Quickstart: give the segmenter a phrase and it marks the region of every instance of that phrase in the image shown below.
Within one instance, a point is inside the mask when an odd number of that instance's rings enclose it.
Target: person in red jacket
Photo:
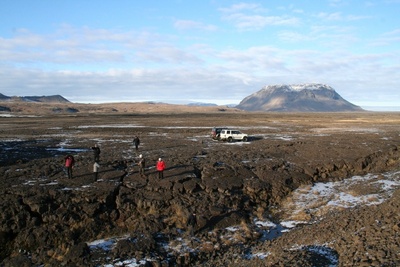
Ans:
[[[163,179],[164,178],[163,175],[163,171],[164,171],[166,167],[165,162],[161,159],[163,158],[159,158],[156,165],[156,168],[158,172],[158,175],[159,179]]]
[[[67,171],[68,177],[69,178],[71,179],[72,177],[72,168],[74,164],[74,157],[71,155],[67,155],[65,158],[65,166]]]

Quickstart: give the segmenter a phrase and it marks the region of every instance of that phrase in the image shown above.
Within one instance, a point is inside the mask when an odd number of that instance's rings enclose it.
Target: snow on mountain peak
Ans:
[[[310,83],[312,84],[301,84],[289,85],[290,88],[295,91],[300,91],[306,89],[311,90],[315,90],[324,89],[333,90],[334,92],[334,89],[328,85],[322,84]]]
[[[265,86],[264,89],[279,89],[277,88],[285,89],[290,91],[294,91],[311,90],[319,90],[324,89],[328,90],[335,91],[333,88],[328,85],[324,84],[312,83],[306,83],[304,84],[294,84],[290,85],[284,84],[273,85]]]

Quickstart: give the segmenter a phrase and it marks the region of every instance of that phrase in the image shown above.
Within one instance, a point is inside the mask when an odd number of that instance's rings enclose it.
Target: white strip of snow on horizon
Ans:
[[[109,125],[83,125],[71,127],[72,128],[86,129],[87,128],[142,128],[146,126],[134,124],[111,124]]]
[[[317,133],[326,132],[361,132],[374,133],[378,133],[383,132],[383,130],[375,128],[369,128],[351,127],[328,127],[326,128],[314,128],[310,129],[310,131],[319,132]]]
[[[210,127],[201,126],[203,127],[195,126],[197,127],[191,126],[156,126],[158,127],[140,125],[134,124],[110,124],[106,125],[83,125],[71,127],[72,128],[86,129],[87,128],[143,128],[147,127],[150,128],[169,129],[210,129]]]
[[[0,114],[0,117],[15,117],[19,118],[28,117],[41,117],[43,116],[35,115],[19,115],[11,114],[5,113],[7,114]]]
[[[61,147],[59,148],[46,148],[47,151],[51,151],[68,152],[84,152],[90,150],[88,149],[71,148],[67,148]]]
[[[208,129],[211,131],[212,127],[206,126],[152,126],[148,126],[136,124],[104,124],[102,125],[88,125],[72,126],[71,128],[87,129],[88,128],[143,128],[147,127],[148,128],[169,129]],[[233,129],[245,130],[258,129],[277,129],[277,127],[273,127],[262,125],[258,126],[254,126],[248,127],[249,126],[244,127],[240,126],[230,126],[224,127],[222,128]]]

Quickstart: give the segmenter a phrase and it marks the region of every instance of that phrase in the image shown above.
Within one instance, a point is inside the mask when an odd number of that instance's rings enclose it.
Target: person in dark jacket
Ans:
[[[138,136],[135,136],[133,140],[133,143],[135,147],[135,148],[137,152],[140,142],[140,140]]]
[[[99,162],[100,155],[101,151],[97,144],[96,144],[92,147],[90,148],[93,150],[94,156],[94,162]]]

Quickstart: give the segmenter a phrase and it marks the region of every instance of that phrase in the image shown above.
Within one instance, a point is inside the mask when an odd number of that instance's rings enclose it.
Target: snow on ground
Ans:
[[[83,129],[92,128],[144,128],[149,126],[140,125],[136,124],[106,124],[104,125],[82,125],[74,127],[73,128]],[[203,127],[195,126],[197,127],[189,126],[159,126],[155,128],[162,129],[210,129],[210,127]]]
[[[41,117],[43,116],[33,115],[18,115],[6,113],[2,113],[1,115],[0,113],[0,117],[7,117],[9,118],[14,117],[23,118],[25,117],[30,118],[37,117]]]
[[[377,128],[371,128],[353,127],[339,127],[333,128],[335,127],[331,127],[327,128],[314,128],[310,130],[319,133],[338,132],[348,132],[375,133],[379,134],[378,133],[382,132],[382,130]]]
[[[108,125],[82,125],[74,127],[75,128],[81,129],[94,128],[143,128],[146,126],[134,124],[110,124]]]
[[[337,182],[317,183],[312,186],[304,186],[299,188],[292,193],[283,204],[281,208],[286,215],[285,219],[282,223],[286,221],[294,221],[306,218],[315,220],[322,217],[330,211],[346,208],[351,208],[362,205],[376,205],[381,203],[390,198],[396,188],[400,188],[400,171],[396,172],[391,172],[380,174],[370,174],[363,176],[357,176]]]
[[[294,191],[292,195],[288,197],[281,209],[287,215],[284,220],[279,223],[274,223],[268,220],[262,220],[255,218],[251,226],[242,225],[232,226],[224,229],[220,237],[230,243],[235,242],[239,235],[244,234],[251,227],[262,233],[260,240],[270,240],[276,238],[300,224],[313,223],[316,218],[322,218],[324,214],[334,209],[352,208],[356,206],[367,205],[376,205],[385,201],[390,198],[396,188],[400,187],[400,171],[380,174],[370,174],[363,176],[357,176],[337,182],[317,183],[312,186],[304,186]],[[333,250],[329,248],[329,244],[317,244],[310,246],[293,247],[292,250],[304,250],[320,254],[329,260],[331,267],[338,266],[338,256]],[[189,251],[196,252],[199,245],[192,245],[196,243],[183,237],[179,237],[161,245],[167,250],[178,252],[183,254]],[[91,250],[96,249],[110,250],[120,238],[112,238],[93,241],[88,244]],[[103,267],[120,266],[137,266],[145,261],[143,260],[130,259],[125,261],[123,260],[105,265]],[[264,259],[268,257],[269,251],[255,251],[242,256],[247,259],[256,258]],[[313,216],[298,216],[301,214],[310,214]],[[196,240],[193,236],[191,240]]]

